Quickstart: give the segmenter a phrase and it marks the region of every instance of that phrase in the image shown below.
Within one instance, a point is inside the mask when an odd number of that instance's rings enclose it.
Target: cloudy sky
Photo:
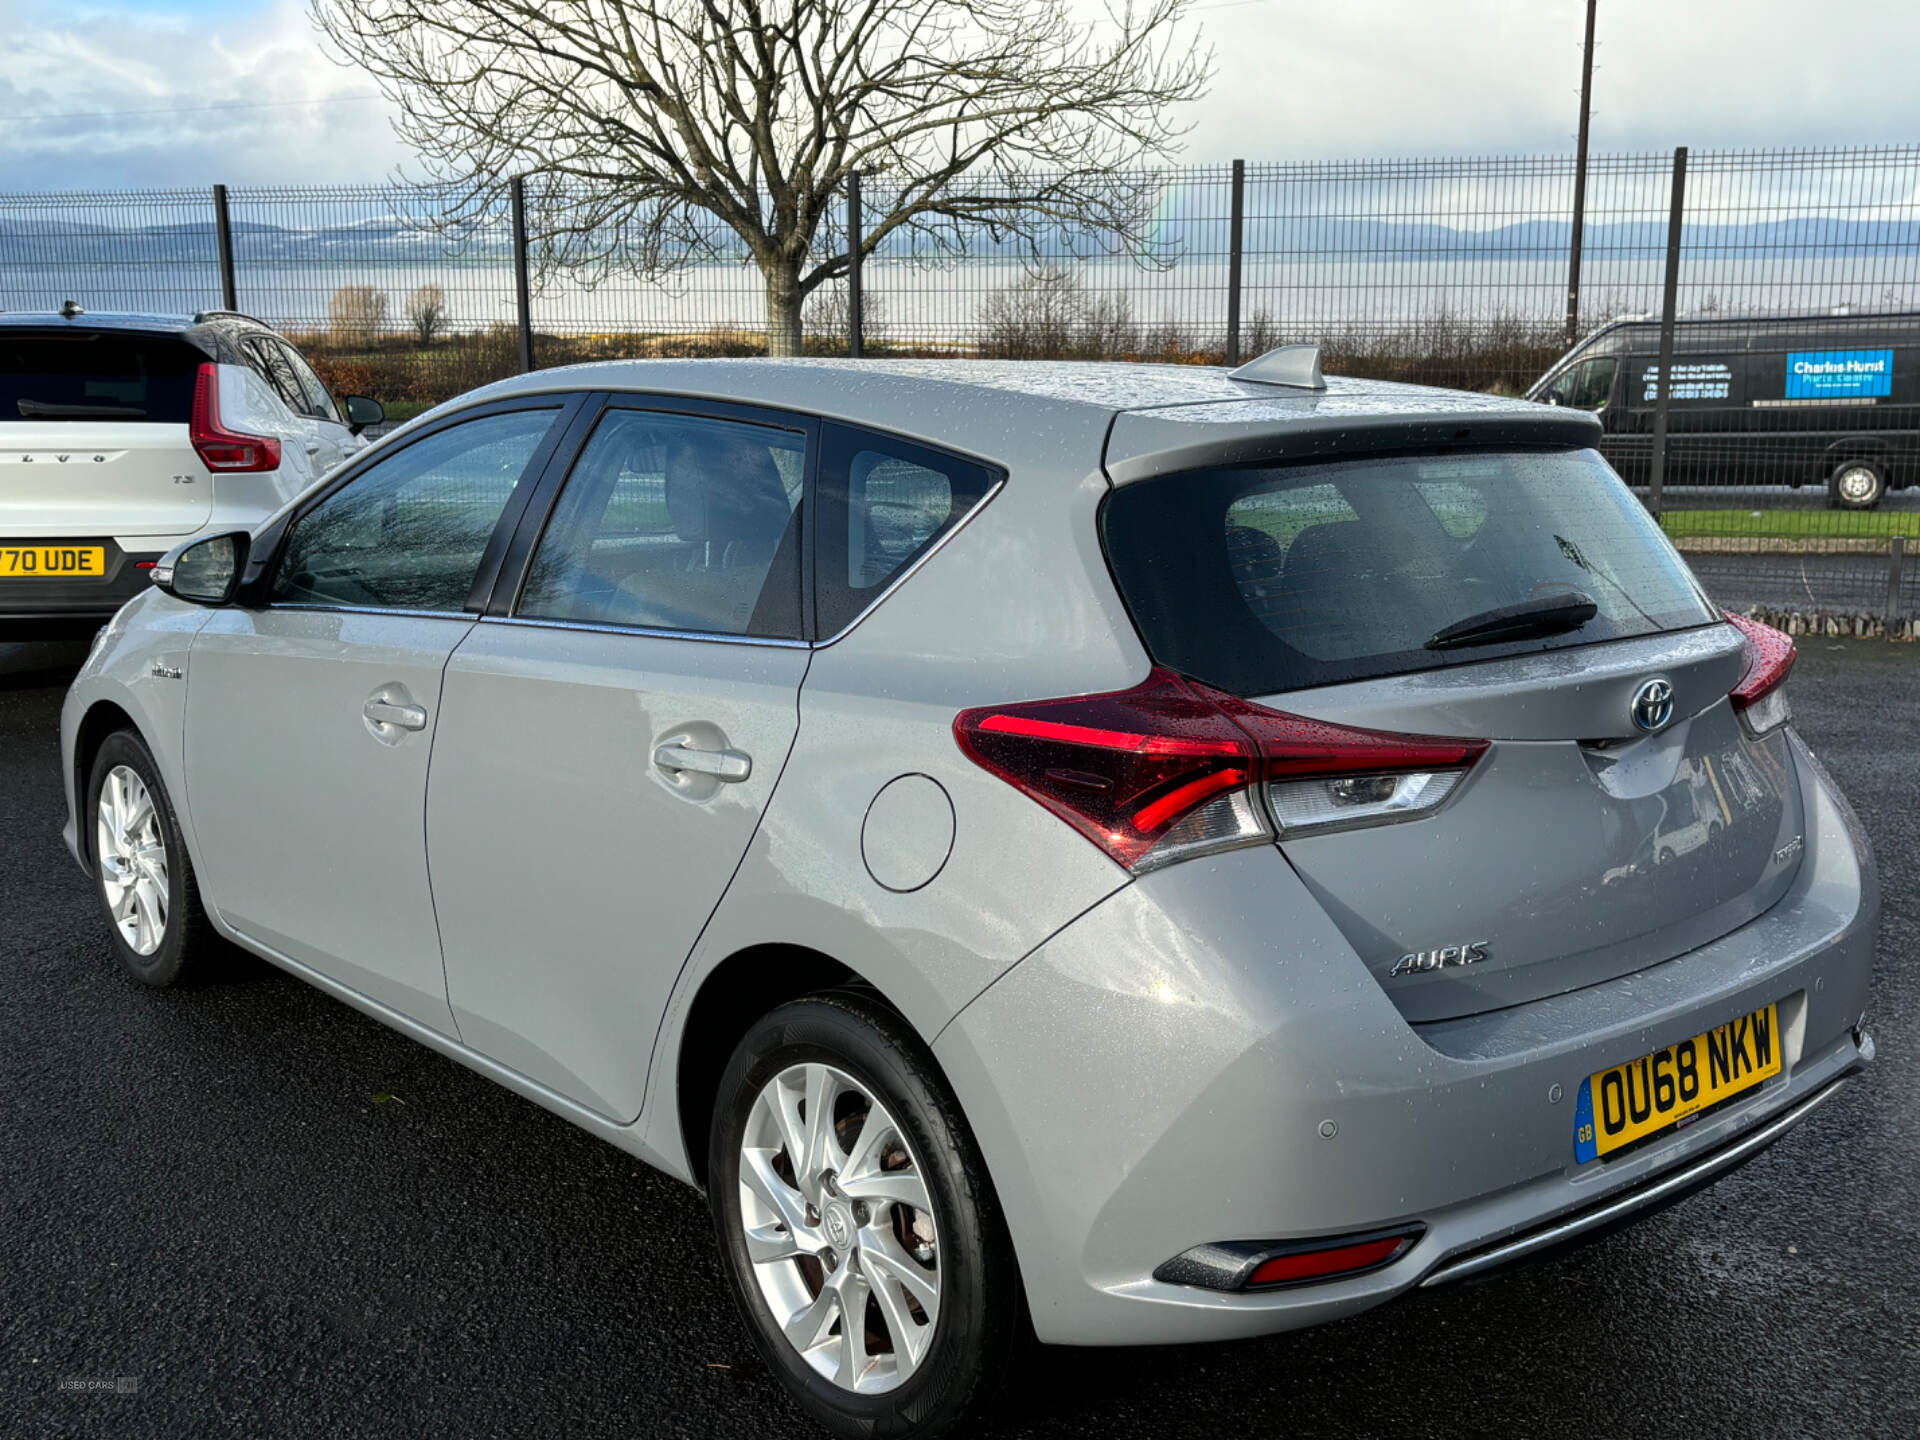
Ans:
[[[371,81],[324,58],[301,0],[0,0],[0,25],[9,41],[0,55],[0,189],[361,180],[385,177],[406,161]],[[1570,151],[1576,122],[1581,0],[1198,0],[1192,24],[1219,53],[1212,93],[1191,109],[1186,155],[1197,160]],[[1920,139],[1920,87],[1911,83],[1912,56],[1920,45],[1920,5],[1903,0],[1601,0],[1594,145],[1602,150],[1895,143]]]

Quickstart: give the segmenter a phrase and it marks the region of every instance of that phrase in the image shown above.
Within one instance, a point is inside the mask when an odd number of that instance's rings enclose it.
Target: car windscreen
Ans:
[[[1166,475],[1120,487],[1103,504],[1101,522],[1108,561],[1125,601],[1154,660],[1230,692],[1253,696],[1704,625],[1720,618],[1658,527],[1596,452],[1583,450],[1374,457],[1339,463],[1213,469]]]
[[[198,366],[209,357],[176,336],[129,332],[76,330],[41,332],[0,329],[0,421],[121,421],[184,424],[189,422]]]

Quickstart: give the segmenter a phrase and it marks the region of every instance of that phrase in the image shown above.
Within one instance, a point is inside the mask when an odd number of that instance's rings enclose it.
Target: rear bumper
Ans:
[[[1166,869],[1128,886],[1046,943],[963,1011],[934,1044],[975,1130],[1009,1220],[1038,1335],[1057,1343],[1124,1344],[1232,1338],[1300,1327],[1356,1313],[1427,1282],[1468,1276],[1636,1217],[1750,1158],[1798,1122],[1809,1102],[1871,1058],[1854,1034],[1864,1012],[1879,913],[1871,858],[1850,812],[1799,742],[1794,743],[1807,817],[1807,851],[1790,893],[1759,919],[1702,948],[1605,984],[1462,1020],[1410,1025],[1275,850],[1258,849]],[[1579,1165],[1574,1157],[1574,1097],[1587,1074],[1649,1053],[1771,1002],[1780,1003],[1784,1074],[1617,1159]],[[1153,1279],[1156,1266],[1198,1244],[1343,1235],[1416,1222],[1426,1227],[1418,1242],[1390,1266],[1348,1279],[1256,1294],[1219,1293]]]
[[[1423,1288],[1470,1279],[1598,1237],[1665,1208],[1711,1184],[1761,1154],[1815,1110],[1829,1102],[1846,1086],[1849,1077],[1873,1057],[1873,1043],[1869,1037],[1855,1036],[1858,1060],[1839,1076],[1717,1149],[1652,1176],[1603,1201],[1475,1249],[1452,1255],[1427,1272],[1421,1283]]]
[[[128,549],[107,537],[87,537],[56,541],[38,540],[31,542],[102,546],[106,551],[104,576],[70,579],[0,579],[0,639],[13,640],[83,634],[105,622],[128,600],[145,591],[150,585],[150,570],[140,566],[157,561],[166,550]]]

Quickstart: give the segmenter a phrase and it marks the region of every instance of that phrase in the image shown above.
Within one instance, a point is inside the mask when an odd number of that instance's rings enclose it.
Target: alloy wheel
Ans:
[[[748,1117],[740,1154],[739,1183],[745,1246],[761,1294],[784,1336],[812,1369],[842,1389],[869,1395],[893,1390],[913,1376],[932,1345],[940,1310],[942,1282],[936,1226],[924,1172],[897,1120],[866,1085],[831,1065],[809,1062],[784,1069],[763,1086]]]
[[[96,844],[103,894],[113,921],[126,945],[137,955],[150,956],[159,948],[166,935],[169,897],[168,859],[162,827],[153,797],[140,775],[127,765],[116,765],[108,772],[100,792],[96,830]]]

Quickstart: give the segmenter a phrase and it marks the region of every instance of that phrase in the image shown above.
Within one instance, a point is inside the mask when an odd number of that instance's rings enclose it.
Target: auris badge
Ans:
[[[1635,725],[1644,732],[1651,733],[1661,730],[1671,721],[1674,709],[1673,689],[1669,681],[1657,677],[1643,684],[1637,692],[1630,707],[1630,712]]]
[[[1433,950],[1422,951],[1403,955],[1392,968],[1389,975],[1396,976],[1470,965],[1488,959],[1489,941],[1479,941],[1447,946]]]

